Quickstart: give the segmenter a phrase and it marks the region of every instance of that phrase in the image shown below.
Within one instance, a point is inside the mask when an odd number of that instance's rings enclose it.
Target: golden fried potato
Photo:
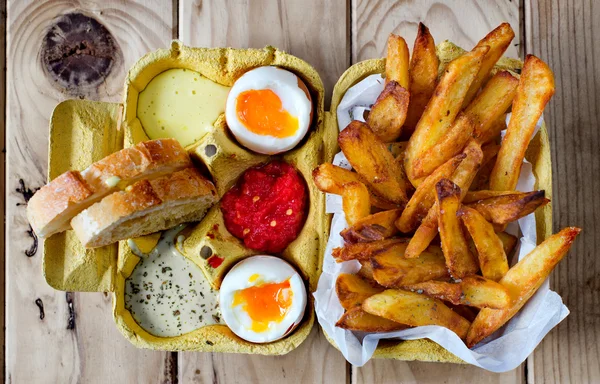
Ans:
[[[387,43],[387,51],[385,71],[386,78],[386,82],[395,81],[402,87],[407,90],[409,89],[409,52],[408,47],[405,41],[402,37],[392,34],[389,35]]]
[[[494,168],[490,177],[490,190],[514,190],[517,184],[525,153],[533,134],[536,124],[548,102],[555,92],[554,78],[552,72],[544,62],[532,55],[528,55],[524,64],[512,109],[512,113],[504,139]]]
[[[470,187],[470,191],[476,191],[481,190],[488,189],[489,185],[489,177],[496,161],[496,157],[500,147],[498,144],[491,142],[486,144],[481,147],[483,154],[483,158],[481,166],[474,179]]]
[[[483,144],[500,142],[500,137],[501,131],[507,129],[506,118],[506,114],[501,116],[483,133],[477,139],[478,142]]]
[[[406,247],[406,243],[397,246],[392,249],[374,255],[371,259],[371,263],[373,270],[373,277],[380,285],[391,288],[398,288],[407,285],[440,278],[449,277],[448,272],[442,252],[440,248],[435,246],[430,246],[417,258],[407,259],[402,256]]]
[[[445,327],[453,331],[462,339],[466,338],[470,322],[447,307],[442,301],[408,291],[394,289],[390,289],[372,296],[363,302],[362,309],[367,312],[374,315],[386,318],[393,321],[411,326],[438,325]]]
[[[463,199],[463,204],[473,203],[490,198],[495,197],[511,195],[514,196],[522,196],[523,193],[519,192],[511,191],[503,191],[481,190],[475,191],[470,191],[466,193]]]
[[[318,189],[324,192],[333,194],[342,195],[344,190],[344,185],[353,182],[363,182],[363,181],[359,174],[330,163],[323,163],[313,170],[312,174],[314,182]],[[369,189],[370,197],[370,202],[372,206],[382,209],[397,209],[398,205],[391,203],[376,195],[373,191]]]
[[[394,142],[388,143],[390,152],[391,152],[394,157],[398,160],[398,157],[402,155],[405,150],[408,143],[407,141],[401,141],[397,142]]]
[[[581,229],[574,227],[568,227],[549,237],[508,271],[499,283],[507,288],[512,299],[512,304],[506,309],[482,309],[469,330],[467,338],[467,346],[471,348],[500,328],[519,311],[543,283],[553,269],[567,253],[576,237],[580,233]],[[376,296],[373,296],[363,303],[363,307],[368,300]]]
[[[536,191],[491,197],[483,200],[479,200],[467,205],[476,210],[488,221],[494,224],[503,225],[516,220],[533,212],[539,207],[546,205],[550,200],[544,197],[546,191]]]
[[[367,313],[359,307],[355,307],[345,312],[336,324],[336,326],[347,330],[365,332],[388,332],[402,330],[408,328],[408,326],[377,316]]]
[[[365,260],[358,260],[361,265],[361,269],[359,270],[357,274],[363,278],[373,282],[373,283],[377,283],[376,282],[373,275],[373,269],[369,258]]]
[[[474,137],[477,139],[491,135],[488,131],[493,128],[495,123],[500,119],[505,119],[505,114],[511,105],[516,93],[519,80],[512,75],[507,71],[500,71],[491,78],[483,89],[465,110],[465,113],[474,119],[475,124]]]
[[[403,171],[385,145],[371,130],[367,124],[357,121],[352,121],[345,129],[340,132],[338,139],[339,146],[352,166],[375,191],[379,195],[393,203],[404,205],[408,200],[407,193],[411,185],[405,180]]]
[[[323,163],[313,170],[312,174],[314,182],[317,188],[323,192],[340,195],[343,193],[345,184],[356,182],[360,182],[359,175],[351,171],[329,163]]]
[[[465,305],[454,305],[450,303],[447,303],[447,306],[452,310],[470,322],[474,321],[479,311],[479,309],[474,307],[470,307]]]
[[[368,242],[389,238],[395,235],[399,232],[394,223],[399,217],[402,212],[399,208],[394,210],[382,211],[365,217],[359,220],[353,225],[345,229],[340,233],[341,235],[347,243]]]
[[[454,305],[465,305],[480,308],[488,308],[501,309],[507,307],[510,303],[510,297],[506,288],[496,282],[484,278],[476,275],[464,277],[460,282],[452,283],[441,281],[429,281],[411,285],[404,287],[405,289],[445,301],[452,303]]]
[[[456,278],[460,278],[477,273],[479,270],[479,265],[477,260],[470,250],[457,214],[461,204],[461,191],[459,187],[451,181],[447,179],[443,179],[436,184],[436,195],[438,206],[438,225],[442,247],[446,262],[451,275]]]
[[[439,167],[418,186],[396,223],[399,230],[405,233],[413,231],[426,215],[429,210],[433,205],[435,201],[435,186],[438,181],[442,179],[451,177],[454,172],[466,156],[466,154],[462,153],[455,156]]]
[[[438,142],[425,151],[413,162],[414,174],[419,178],[428,176],[445,162],[463,150],[467,142],[472,137],[475,126],[474,119],[466,113],[460,113],[454,122],[450,127],[444,136],[440,138]]]
[[[343,273],[338,276],[336,282],[336,294],[343,308],[347,310],[356,307],[360,307],[363,301],[369,297],[384,290],[384,288],[375,283],[356,275],[352,274]]]
[[[461,151],[471,137],[478,137],[486,133],[489,128],[504,114],[511,104],[519,81],[508,72],[502,71],[493,76],[481,93],[469,105],[464,112],[460,113],[448,130],[435,144],[425,151],[413,163],[415,176],[420,177],[428,175],[444,162]]]
[[[417,35],[414,44],[409,68],[410,80],[410,101],[403,131],[403,135],[407,133],[407,138],[413,132],[427,105],[432,96],[437,84],[437,80],[439,60],[436,54],[435,44],[434,40],[427,27],[423,24],[419,23]]]
[[[462,102],[481,65],[481,61],[489,49],[488,47],[479,47],[453,60],[447,67],[434,93],[417,125],[414,133],[410,138],[408,146],[405,152],[404,167],[409,180],[416,186],[422,181],[418,180],[426,175],[417,173],[414,162],[421,157],[426,151],[437,143],[447,132],[460,110]]]
[[[479,144],[472,140],[467,145],[463,151],[466,156],[454,172],[450,180],[459,186],[461,190],[461,198],[467,192],[479,168],[483,158],[483,154]],[[418,257],[423,250],[426,249],[438,233],[438,207],[436,202],[430,209],[427,215],[423,220],[408,244],[405,254],[405,258],[411,258]]]
[[[346,220],[349,225],[353,225],[359,220],[370,215],[371,209],[369,192],[366,186],[361,182],[352,182],[344,185],[344,189],[342,195],[342,206]]]
[[[392,238],[394,239],[388,239],[364,243],[348,244],[341,248],[333,248],[332,255],[337,262],[340,262],[352,260],[368,260],[376,254],[392,249],[397,249],[398,252],[403,252],[406,244],[408,240],[406,239]]]
[[[502,23],[482,39],[478,43],[476,47],[488,46],[489,50],[486,54],[482,62],[481,67],[475,79],[472,83],[463,103],[463,108],[467,106],[475,96],[483,84],[487,79],[494,66],[509,46],[515,35],[511,27],[508,23]]]
[[[384,142],[391,142],[397,139],[401,134],[408,108],[409,102],[409,94],[408,90],[399,85],[400,84],[393,80],[386,83],[385,87],[372,107],[367,119],[367,123],[374,133]]]
[[[482,275],[486,278],[494,281],[498,281],[505,275],[509,268],[507,259],[501,239],[497,236],[492,225],[484,219],[484,217],[475,210],[464,205],[459,212],[460,218],[470,234],[477,250],[478,257]]]
[[[503,246],[504,253],[509,257],[512,253],[514,250],[517,243],[518,238],[517,237],[505,232],[496,232],[496,234],[502,242]]]

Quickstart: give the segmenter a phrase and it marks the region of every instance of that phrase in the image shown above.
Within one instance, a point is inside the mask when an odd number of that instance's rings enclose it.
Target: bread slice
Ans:
[[[116,152],[93,164],[81,172],[69,171],[59,176],[38,191],[28,202],[27,215],[33,229],[39,237],[47,237],[55,233],[61,232],[70,228],[69,222],[78,213],[111,193],[124,188],[142,179],[159,177],[183,169],[193,166],[185,149],[174,139],[159,139],[139,143],[132,147]]]
[[[124,191],[116,192],[106,197],[83,211],[72,219],[71,224],[77,236],[85,247],[92,248],[108,245],[117,241],[141,236],[170,228],[181,223],[193,221],[200,221],[211,206],[219,200],[214,185],[206,179],[194,168],[188,168],[171,175],[151,180],[142,180],[129,187]]]

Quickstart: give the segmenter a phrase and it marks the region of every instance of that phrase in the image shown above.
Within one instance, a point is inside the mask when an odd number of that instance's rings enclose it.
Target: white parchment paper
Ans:
[[[545,335],[568,315],[569,311],[558,294],[550,290],[547,280],[522,309],[505,326],[470,350],[455,333],[441,326],[423,326],[395,332],[371,334],[360,334],[335,327],[335,324],[344,312],[335,292],[335,283],[339,273],[356,273],[360,268],[360,264],[356,261],[336,263],[331,254],[333,248],[343,246],[343,240],[339,234],[347,226],[342,208],[340,196],[327,194],[327,213],[333,213],[330,236],[325,252],[323,270],[315,293],[316,313],[320,324],[324,330],[335,342],[347,360],[355,366],[362,366],[371,358],[380,339],[390,339],[395,338],[405,340],[429,338],[466,362],[494,372],[503,372],[511,370],[520,365],[532,352]],[[379,74],[369,76],[347,91],[338,108],[337,113],[339,129],[343,129],[354,119],[363,120],[363,112],[371,107],[384,86],[384,81]],[[521,237],[512,260],[513,264],[536,247],[536,221],[533,213],[506,228],[509,233]],[[531,164],[526,162],[523,166],[517,188],[521,191],[533,191],[535,180]],[[341,152],[335,156],[334,164],[350,169],[351,167]],[[541,125],[542,119],[539,120],[536,132]]]

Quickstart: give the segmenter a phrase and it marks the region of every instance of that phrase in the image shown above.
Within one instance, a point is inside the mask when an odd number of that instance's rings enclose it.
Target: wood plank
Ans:
[[[518,1],[472,0],[457,0],[450,2],[441,2],[433,0],[407,1],[384,0],[375,2],[366,0],[352,0],[352,63],[370,58],[381,57],[386,53],[386,43],[389,33],[398,34],[405,38],[411,50],[417,31],[417,26],[420,21],[427,25],[437,43],[445,40],[449,40],[466,49],[472,48],[478,41],[499,24],[506,21],[510,23],[517,36],[507,51],[506,55],[516,58],[519,54],[520,21]]]
[[[6,374],[8,382],[139,382],[172,381],[175,373],[171,370],[173,359],[170,353],[137,350],[121,336],[112,319],[111,296],[99,293],[74,294],[55,291],[46,284],[41,274],[41,249],[29,257],[24,254],[32,245],[32,238],[27,234],[28,224],[25,217],[24,196],[45,182],[47,165],[48,121],[52,110],[59,101],[75,96],[97,100],[120,101],[125,74],[130,65],[147,51],[168,45],[174,31],[172,2],[148,1],[142,4],[129,1],[108,0],[100,2],[76,2],[58,1],[46,2],[22,1],[9,3],[8,16],[7,50],[9,59],[7,78],[7,142],[8,148],[7,209],[8,241],[6,245],[7,314],[6,321]],[[45,54],[41,47],[48,28],[56,23],[55,17],[73,12],[82,12],[100,23],[96,24],[87,21],[85,26],[96,34],[81,45],[72,45],[65,52],[89,49],[112,59],[113,65],[108,75],[99,76],[102,60],[92,69],[83,70],[96,82],[84,81],[68,89],[52,78],[42,65]],[[95,39],[102,36],[100,25],[104,25],[113,36],[118,48],[111,51],[93,45]],[[68,16],[60,35],[83,24],[80,17]],[[36,302],[43,306],[45,316],[41,318]]]
[[[275,46],[303,59],[316,68],[325,84],[327,109],[334,85],[349,63],[350,47],[348,42],[348,28],[347,23],[348,13],[345,0],[337,0],[325,2],[315,0],[305,1],[289,0],[281,1],[257,0],[240,2],[235,0],[219,1],[180,0],[179,24],[180,28],[179,37],[184,43],[196,46],[211,47],[261,48],[267,45]]]
[[[597,312],[600,299],[600,285],[598,281],[600,270],[597,254],[600,241],[600,196],[597,192],[600,187],[600,157],[598,153],[600,142],[600,101],[598,94],[600,87],[600,42],[597,37],[600,32],[600,4],[595,0],[560,1],[556,0],[525,0],[526,50],[545,60],[555,73],[556,93],[546,109],[545,116],[548,122],[552,153],[553,171],[553,183],[554,230],[570,225],[582,226],[584,230],[569,255],[556,269],[552,276],[551,285],[562,297],[572,313],[557,328],[550,332],[528,360],[529,383],[575,383],[596,382],[600,380],[600,355],[598,345],[600,341],[600,317]]]
[[[0,153],[0,188],[3,197],[0,201],[0,211],[3,217],[5,217],[5,201],[4,196],[6,196],[5,169],[6,152],[5,147],[5,134],[6,130],[5,119],[6,72],[6,56],[5,52],[6,46],[6,0],[0,3],[0,147],[2,150]],[[5,268],[6,252],[0,266],[0,297],[3,303],[5,303]],[[5,240],[5,220],[0,220],[0,244],[4,244]],[[0,326],[4,330],[5,320],[5,308],[3,304],[0,310]],[[3,348],[0,354],[0,361],[4,361],[5,332],[0,335]],[[5,373],[3,369],[2,377],[2,381],[5,381]]]
[[[184,43],[195,46],[229,46],[241,48],[275,46],[302,58],[307,61],[319,71],[326,87],[327,100],[329,100],[333,86],[349,63],[349,46],[347,45],[346,4],[343,0],[323,2],[317,0],[272,2],[266,1],[239,2],[235,1],[199,1],[181,0],[180,5],[180,38]],[[341,354],[330,345],[316,326],[309,337],[300,347],[287,355],[278,357],[253,356],[249,355],[199,354],[179,353],[179,378],[183,383],[194,380],[213,382],[256,382],[273,383],[285,381],[310,383],[315,382],[346,383],[347,365]]]
[[[431,0],[413,1],[404,1],[384,0],[375,2],[364,0],[352,0],[352,49],[353,62],[385,56],[387,36],[392,32],[403,36],[411,49],[417,30],[418,23],[423,22],[428,26],[437,43],[447,39],[467,49],[475,45],[477,41],[502,22],[508,21],[515,31],[516,38],[507,52],[507,56],[518,57],[520,48],[519,39],[520,33],[519,2],[487,0],[483,1],[462,0],[450,2],[440,2]],[[387,382],[404,382],[435,383],[439,382],[452,383],[474,382],[489,383],[520,383],[524,381],[524,370],[523,365],[513,371],[502,374],[495,374],[472,366],[435,363],[407,362],[380,359],[371,361],[361,368],[352,368],[352,383]]]

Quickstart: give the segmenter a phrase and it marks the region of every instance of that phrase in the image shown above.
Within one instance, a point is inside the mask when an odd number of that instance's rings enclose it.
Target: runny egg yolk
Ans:
[[[293,293],[290,287],[290,281],[288,279],[279,283],[264,283],[249,287],[235,292],[232,306],[243,305],[242,309],[248,314],[252,321],[251,330],[259,333],[268,330],[270,322],[280,322],[284,319],[292,304]]]
[[[298,119],[292,115],[282,107],[282,101],[276,93],[269,89],[262,89],[258,90],[249,90],[242,92],[238,95],[236,106],[236,110],[238,118],[243,125],[250,131],[259,135],[269,135],[279,138],[283,138],[291,136],[296,133],[299,127]]]

